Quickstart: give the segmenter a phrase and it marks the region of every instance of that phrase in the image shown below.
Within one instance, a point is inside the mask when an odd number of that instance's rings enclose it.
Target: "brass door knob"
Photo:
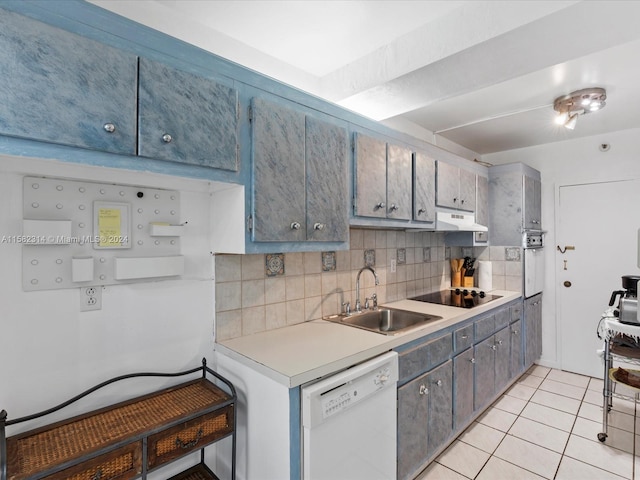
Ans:
[[[564,280],[563,285],[568,288],[572,286],[572,283],[569,281],[565,281]]]

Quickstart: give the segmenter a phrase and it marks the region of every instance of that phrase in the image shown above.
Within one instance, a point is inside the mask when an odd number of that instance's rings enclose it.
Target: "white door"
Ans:
[[[595,377],[602,376],[602,364],[595,351],[603,346],[595,333],[602,313],[606,308],[612,291],[621,289],[621,275],[639,275],[638,260],[638,230],[640,226],[640,180],[561,186],[559,194],[559,218],[556,239],[559,247],[575,246],[575,250],[567,250],[564,254],[555,250],[556,270],[556,297],[559,305],[560,347],[561,369]]]

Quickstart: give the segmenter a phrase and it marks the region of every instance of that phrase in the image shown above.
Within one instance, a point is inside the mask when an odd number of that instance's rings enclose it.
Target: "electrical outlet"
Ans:
[[[102,305],[102,291],[101,287],[81,287],[80,290],[80,311],[85,311],[100,310]]]
[[[397,260],[395,259],[390,259],[390,271],[391,273],[395,273],[397,269]]]

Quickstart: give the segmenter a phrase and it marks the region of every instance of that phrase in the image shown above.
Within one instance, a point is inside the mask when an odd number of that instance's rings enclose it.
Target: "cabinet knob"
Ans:
[[[453,201],[455,204],[458,200],[458,198],[456,197],[454,197]]]
[[[302,225],[298,222],[292,222],[290,225],[290,229],[293,230],[299,230],[301,226]]]
[[[468,335],[463,335],[462,334],[461,339],[463,339],[463,340],[468,338]]]
[[[426,213],[426,209],[424,208],[419,208],[418,213],[417,211],[418,215],[424,214],[422,213]]]
[[[435,382],[434,383],[439,387],[441,387],[443,383],[442,380],[438,379],[440,380],[438,380]]]
[[[476,363],[476,359],[474,358],[472,358],[468,361],[470,361],[470,363],[474,364]]]
[[[461,199],[461,204],[464,204],[465,202],[465,200],[463,199]]]
[[[423,384],[419,386],[419,394],[422,395],[427,395],[428,393],[429,392],[427,387]]]
[[[503,340],[498,340],[497,345],[502,345],[503,344]]]
[[[516,335],[520,332],[518,330],[514,330],[513,329],[512,334]]]
[[[394,204],[393,203],[390,207],[390,211],[392,212],[398,210],[398,207]]]
[[[107,123],[103,125],[104,130],[109,133],[111,133],[115,132],[116,128],[114,124],[112,123]]]
[[[162,136],[162,141],[166,143],[171,143],[172,139],[172,136],[170,134],[166,133]]]
[[[385,207],[387,205],[383,202],[379,202],[375,207],[377,209],[381,209]]]
[[[326,224],[316,222],[313,227],[314,229],[319,231],[324,229],[325,225]]]
[[[497,351],[497,349],[496,345],[491,345],[490,348],[495,351],[496,349]]]

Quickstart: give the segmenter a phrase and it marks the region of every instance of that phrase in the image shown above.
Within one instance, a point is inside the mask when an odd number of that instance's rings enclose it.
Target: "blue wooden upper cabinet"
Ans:
[[[0,84],[0,134],[123,154],[135,154],[136,132],[137,56],[5,10],[0,9],[0,64],[3,72]]]
[[[253,176],[253,241],[260,242],[344,242],[348,240],[348,182],[347,178],[348,140],[346,129],[292,107],[260,98],[253,98],[251,116]]]
[[[371,217],[385,219],[412,220],[412,153],[410,149],[393,144],[389,144],[382,140],[362,134],[355,133],[355,200],[354,215],[364,217]]]
[[[142,156],[234,171],[238,170],[237,151],[238,123],[238,95],[236,90],[203,77],[184,72],[151,60],[140,58],[139,71],[139,116],[138,131],[139,135],[138,154]]]

